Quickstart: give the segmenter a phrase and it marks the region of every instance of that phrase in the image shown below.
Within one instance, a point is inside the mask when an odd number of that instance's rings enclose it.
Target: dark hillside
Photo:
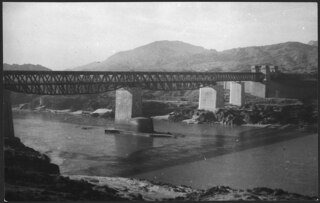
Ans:
[[[20,65],[16,64],[12,64],[12,65],[4,63],[3,66],[3,70],[16,70],[33,71],[51,71],[51,69],[45,67],[40,65],[26,64]]]

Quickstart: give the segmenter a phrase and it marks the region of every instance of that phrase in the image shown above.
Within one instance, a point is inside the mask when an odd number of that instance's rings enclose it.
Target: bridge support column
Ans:
[[[127,124],[129,123],[131,118],[136,117],[138,117],[142,115],[142,105],[141,92],[141,88],[134,88],[126,89],[122,88],[117,90],[116,91],[116,96],[115,117],[115,123],[118,124]]]
[[[3,93],[3,104],[2,109],[3,113],[2,117],[3,131],[5,137],[10,137],[10,138],[14,137],[14,130],[12,114],[11,99],[11,95],[10,91],[6,90],[4,90]]]
[[[244,99],[244,84],[241,82],[231,82],[230,85],[230,99],[229,103],[235,105],[240,106],[244,105],[245,100]]]
[[[223,88],[226,89],[230,89],[230,83],[231,82],[225,81],[223,83]]]
[[[206,87],[200,88],[199,95],[199,107],[197,108],[205,110],[214,111],[218,108],[222,108],[224,105],[224,93],[223,86],[217,85],[213,87]]]
[[[39,106],[43,106],[44,105],[44,101],[42,97],[40,97],[39,102]]]

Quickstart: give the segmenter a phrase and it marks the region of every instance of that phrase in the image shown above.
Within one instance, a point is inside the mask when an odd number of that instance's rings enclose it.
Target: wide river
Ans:
[[[34,112],[17,111],[13,112],[15,134],[28,146],[48,155],[54,163],[59,165],[61,173],[67,175],[76,174],[100,176],[117,176],[132,177],[176,184],[183,184],[202,189],[217,185],[224,185],[240,189],[263,187],[279,188],[292,192],[309,195],[318,195],[318,135],[286,129],[242,127],[229,127],[218,125],[191,125],[180,123],[173,123],[166,121],[154,120],[154,127],[156,131],[176,133],[180,136],[173,138],[155,138],[144,136],[128,134],[105,134],[104,129],[108,127],[113,127],[113,121],[103,119],[64,114],[55,114],[44,112]]]

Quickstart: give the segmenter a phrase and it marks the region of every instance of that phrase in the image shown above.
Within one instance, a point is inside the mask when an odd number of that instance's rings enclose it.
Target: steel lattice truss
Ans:
[[[264,74],[260,73],[242,72],[122,72],[80,71],[3,71],[3,81],[5,89],[17,92],[44,95],[63,95],[86,94],[95,94],[115,90],[121,88],[139,87],[143,89],[154,90],[190,90],[199,88],[205,86],[211,86],[220,81],[262,81],[264,78]]]

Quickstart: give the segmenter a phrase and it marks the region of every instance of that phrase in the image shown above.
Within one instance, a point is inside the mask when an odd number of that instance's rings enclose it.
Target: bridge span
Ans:
[[[264,78],[264,74],[259,72],[254,73],[252,72],[119,72],[85,71],[3,71],[3,80],[5,89],[17,92],[42,95],[64,95],[87,94],[96,94],[119,89],[120,88],[138,88],[152,90],[190,90],[197,89],[201,87],[216,85],[216,82],[227,81],[249,81],[262,82]]]

